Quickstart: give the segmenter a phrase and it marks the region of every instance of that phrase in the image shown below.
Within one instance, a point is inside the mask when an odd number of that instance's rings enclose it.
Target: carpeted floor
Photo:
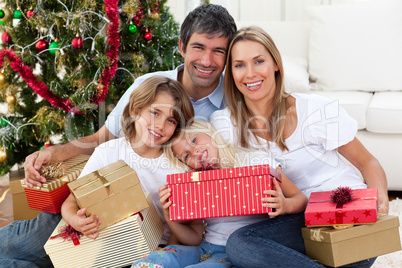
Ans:
[[[396,252],[384,255],[377,257],[376,261],[372,267],[375,268],[398,268],[402,267],[402,251],[398,251]],[[397,198],[397,199],[391,201],[390,204],[390,209],[389,214],[399,216],[399,221],[401,225],[402,221],[402,199]],[[399,226],[399,232],[402,240],[402,226]]]

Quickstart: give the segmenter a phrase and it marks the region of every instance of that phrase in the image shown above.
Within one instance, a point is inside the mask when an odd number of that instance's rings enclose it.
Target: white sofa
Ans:
[[[386,0],[384,5],[378,7],[378,2],[353,4],[334,6],[316,6],[308,9],[309,21],[278,21],[264,22],[242,21],[237,22],[238,27],[257,25],[263,28],[271,35],[282,55],[285,73],[285,85],[288,91],[315,93],[336,101],[354,118],[358,121],[359,130],[357,136],[370,152],[379,160],[386,172],[389,190],[402,190],[402,16],[400,12],[402,8],[402,0]]]

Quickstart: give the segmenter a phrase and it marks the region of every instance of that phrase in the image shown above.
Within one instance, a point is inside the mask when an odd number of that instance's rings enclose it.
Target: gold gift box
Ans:
[[[98,215],[102,222],[100,230],[110,225],[126,218],[135,213],[149,207],[141,187],[139,180],[134,170],[121,159],[96,171],[86,175],[68,184],[68,186],[75,197],[80,208],[87,208],[87,215]]]
[[[13,210],[13,214],[14,220],[29,220],[35,218],[42,211],[34,210],[29,208],[27,198],[25,194],[24,189],[21,184],[21,181],[23,181],[25,175],[22,169],[10,171],[9,180],[10,189],[12,196]]]
[[[302,233],[304,240],[306,251],[306,255],[315,260],[325,265],[333,267],[337,267],[390,253],[396,251],[401,250],[401,245],[399,231],[399,218],[396,216],[380,214],[376,223],[368,225],[360,225],[349,228],[337,230],[330,227],[308,227],[302,228]]]
[[[163,234],[163,227],[157,212],[153,204],[152,198],[150,194],[146,192],[148,207],[139,213],[129,217],[100,231],[98,238],[94,240],[83,236],[79,240],[80,244],[75,247],[72,241],[65,240],[60,237],[48,240],[44,247],[54,266],[59,268],[66,267],[118,267],[129,266],[135,261],[154,250],[159,244]],[[67,225],[62,219],[50,237],[58,235],[61,227]]]

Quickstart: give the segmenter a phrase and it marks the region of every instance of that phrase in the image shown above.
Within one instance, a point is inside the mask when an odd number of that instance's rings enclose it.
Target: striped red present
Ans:
[[[167,183],[172,190],[170,199],[173,203],[170,207],[170,220],[187,220],[205,218],[233,216],[269,213],[271,209],[262,206],[261,198],[268,196],[263,194],[263,191],[273,189],[273,179],[275,178],[280,181],[280,174],[268,165],[259,165],[243,167],[196,172],[173,174],[167,176]]]
[[[65,174],[61,177],[56,179],[48,179],[47,182],[42,184],[42,187],[36,187],[30,188],[25,185],[23,180],[21,180],[21,183],[24,188],[28,203],[30,209],[42,211],[57,214],[61,212],[61,206],[70,193],[70,189],[68,188],[67,183],[76,180],[80,174],[86,163],[89,158],[89,155],[79,155],[69,159],[64,162],[63,163],[66,170]]]

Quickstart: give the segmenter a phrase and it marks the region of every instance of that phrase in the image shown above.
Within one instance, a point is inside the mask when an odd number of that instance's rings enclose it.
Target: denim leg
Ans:
[[[205,260],[202,260],[202,261],[196,264],[187,266],[187,268],[229,268],[231,267],[231,263],[230,263],[226,253],[226,249],[225,246],[221,246],[212,244],[204,241],[202,241],[200,245],[200,247],[202,250],[202,254],[201,259],[204,257],[209,257]]]
[[[0,267],[2,268],[19,267],[54,267],[44,249],[44,246],[53,231],[61,219],[61,214],[42,213],[32,220],[27,220],[15,221],[8,225],[0,228]]]
[[[343,266],[339,267],[342,268],[368,268],[372,266],[377,258],[375,257],[376,258],[372,258],[365,260],[357,262]]]
[[[233,265],[240,268],[245,267],[249,268],[254,267],[306,267],[310,268],[317,267],[324,267],[305,255],[304,241],[301,232],[301,228],[304,227],[304,213],[299,213],[280,216],[241,228],[233,233],[228,239],[226,247],[226,251],[230,261]]]
[[[155,264],[160,266],[164,268],[178,268],[185,267],[192,264],[198,263],[202,252],[200,247],[198,246],[171,245],[166,247],[161,250],[155,251],[148,255],[145,259],[137,260],[132,264],[132,268],[141,267],[154,267]]]

